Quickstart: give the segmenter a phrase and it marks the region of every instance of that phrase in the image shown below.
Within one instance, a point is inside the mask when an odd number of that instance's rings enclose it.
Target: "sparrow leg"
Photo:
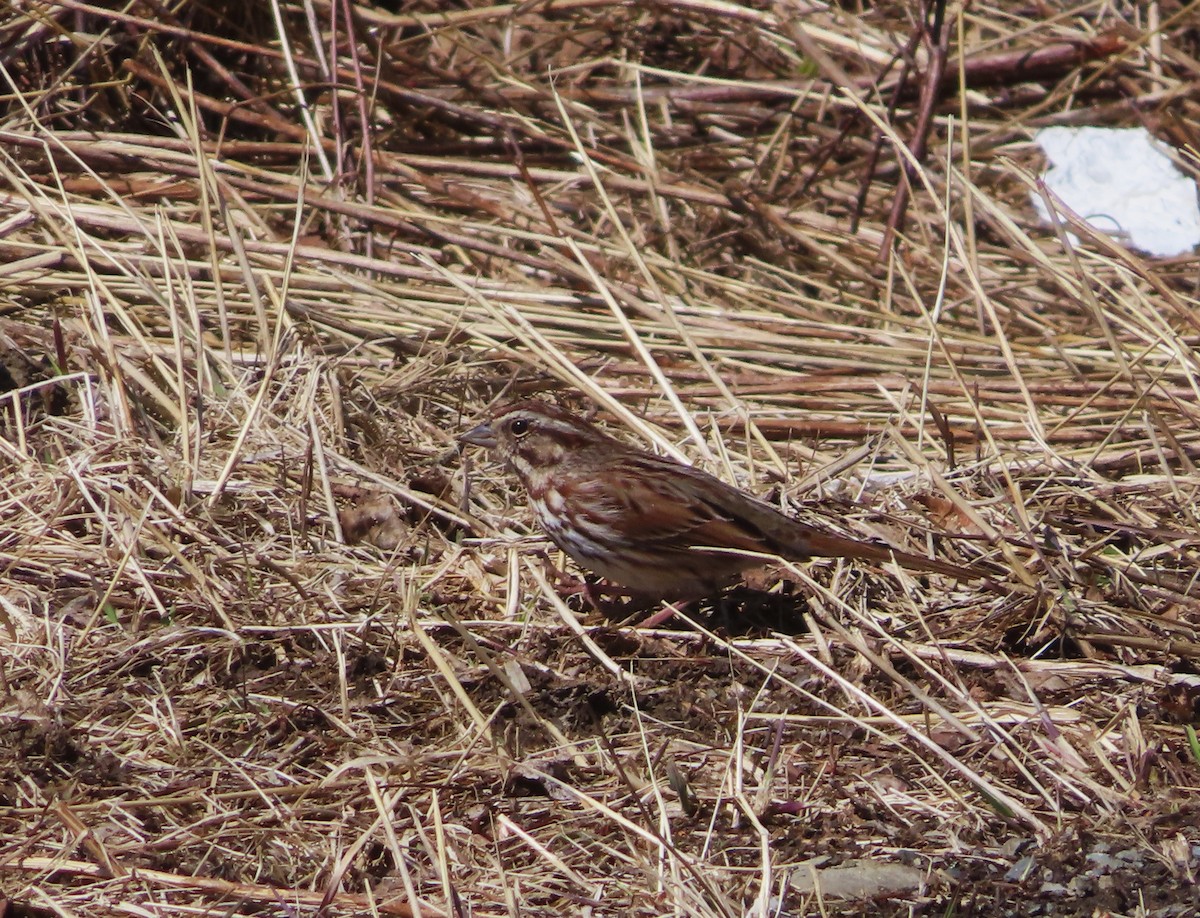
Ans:
[[[607,614],[606,609],[611,603],[604,599],[603,592],[600,585],[600,580],[591,575],[586,575],[583,580],[583,595],[585,599],[594,609],[602,614]]]
[[[639,627],[646,628],[655,628],[667,623],[678,613],[686,613],[693,604],[686,602],[675,602],[662,607],[644,621],[640,623]]]
[[[581,580],[565,572],[556,566],[547,552],[539,552],[540,559],[543,563],[545,574],[557,593],[565,598],[582,594],[591,604],[592,599],[589,593],[590,586],[587,578]]]
[[[576,578],[555,566],[548,555],[543,554],[542,559],[545,565],[548,579],[553,583],[555,589],[564,599],[575,596],[581,596],[586,604],[609,620],[622,623],[656,603],[656,598],[649,596],[639,596],[618,585],[612,584],[592,574],[585,574],[582,579]],[[670,619],[675,611],[673,607],[657,611],[642,627],[654,627]]]
[[[631,612],[644,607],[645,603],[636,603],[632,600],[620,601],[614,597],[628,596],[627,592],[591,574],[587,574],[581,579],[573,576],[556,567],[547,555],[543,553],[542,558],[545,565],[547,577],[552,583],[556,592],[565,599],[580,595],[586,604],[610,620],[626,618]]]
[[[583,595],[592,608],[611,621],[621,622],[633,614],[645,608],[645,602],[627,591],[589,574],[584,581]]]

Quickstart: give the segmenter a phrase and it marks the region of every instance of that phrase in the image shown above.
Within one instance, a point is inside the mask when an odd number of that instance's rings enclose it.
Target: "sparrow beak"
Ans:
[[[490,425],[485,423],[475,427],[458,437],[460,442],[466,444],[488,448],[494,448],[497,444],[496,436]]]

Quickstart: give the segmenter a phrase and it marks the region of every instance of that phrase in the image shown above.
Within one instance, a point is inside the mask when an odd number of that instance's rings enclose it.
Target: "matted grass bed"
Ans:
[[[376,6],[354,1],[96,5],[64,0],[11,4],[0,16],[0,465],[0,916],[408,916],[1197,915],[1200,859],[1200,610],[1197,603],[1200,330],[1195,259],[1148,259],[1074,221],[1038,227],[1029,198],[1044,161],[1030,137],[1041,125],[1145,125],[1195,171],[1197,16],[1177,3],[992,3],[925,13],[914,3],[737,5],[711,0]],[[670,450],[813,523],[986,571],[971,583],[834,559],[770,567],[745,586],[652,628],[608,620],[559,591],[555,567],[579,574],[541,538],[514,478],[456,438],[502,401],[536,395],[566,404],[643,447]]]

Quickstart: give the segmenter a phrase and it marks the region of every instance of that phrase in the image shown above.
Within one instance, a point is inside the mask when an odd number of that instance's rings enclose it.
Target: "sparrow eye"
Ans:
[[[520,437],[524,435],[529,431],[530,423],[528,419],[522,418],[515,418],[509,424],[509,431],[515,437]]]

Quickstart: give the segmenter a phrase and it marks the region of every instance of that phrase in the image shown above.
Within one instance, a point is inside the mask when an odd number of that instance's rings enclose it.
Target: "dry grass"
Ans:
[[[588,0],[389,13],[355,2],[186,5],[178,15],[150,0],[109,16],[78,0],[10,8],[1,22],[0,361],[13,378],[0,406],[0,915],[418,915],[1195,914],[1200,825],[1200,610],[1197,606],[1197,304],[1194,260],[1149,261],[1088,233],[1077,250],[1034,224],[1027,197],[1040,163],[1030,131],[1048,123],[1141,123],[1194,156],[1196,45],[1189,12],[1152,2],[1122,25],[1106,3],[977,6],[948,14],[947,92],[936,101],[922,161],[909,159],[931,63],[927,45],[906,70],[902,53],[918,25],[907,3],[860,11],[675,0],[647,5]],[[528,514],[504,472],[456,449],[455,436],[496,401],[531,391],[568,400],[643,443],[683,456],[826,525],[1005,572],[971,586],[824,560],[758,579],[773,596],[737,593],[675,629],[616,627],[565,605],[550,585]],[[1090,53],[1059,53],[1036,80],[1015,70],[1022,55],[1101,37]],[[902,222],[892,212],[908,161],[913,179]]]

